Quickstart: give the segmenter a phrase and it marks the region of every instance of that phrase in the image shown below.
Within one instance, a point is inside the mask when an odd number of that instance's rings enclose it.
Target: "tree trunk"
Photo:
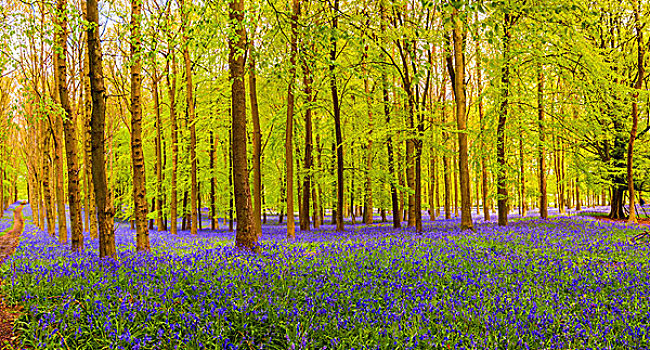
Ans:
[[[509,102],[510,72],[510,50],[511,28],[514,23],[514,19],[508,12],[504,16],[503,53],[503,61],[501,81],[502,87],[502,99],[498,118],[497,133],[497,191],[498,223],[499,227],[508,225],[508,194],[506,173],[505,134],[506,122],[508,114]]]
[[[244,26],[244,0],[231,0],[230,5],[229,17],[234,29],[234,34],[229,41],[229,64],[231,84],[232,136],[231,146],[232,150],[233,178],[234,195],[237,219],[237,229],[235,243],[236,248],[252,251],[258,251],[260,247],[257,243],[260,228],[254,226],[251,204],[251,197],[248,177],[246,119],[246,96],[244,78],[244,70],[245,66],[244,55],[246,43],[246,34]]]
[[[160,78],[159,78],[155,60],[152,64],[153,75],[152,78],[152,90],[155,115],[156,129],[156,140],[155,144],[156,152],[156,193],[155,197],[156,203],[156,221],[157,231],[165,231],[167,228],[163,221],[163,169],[162,134],[162,122],[160,110],[159,91],[158,83]]]
[[[364,200],[363,223],[368,225],[373,223],[373,202],[372,179],[370,174],[373,166],[373,148],[372,132],[374,128],[372,106],[372,97],[370,89],[369,74],[366,64],[368,57],[368,46],[367,43],[364,47],[364,71],[365,75],[364,80],[364,92],[366,96],[366,104],[368,119],[368,128],[366,150],[365,159],[366,157],[366,164],[364,191]]]
[[[217,140],[214,138],[214,134],[212,130],[210,132],[210,162],[209,166],[211,171],[210,186],[210,212],[211,226],[211,230],[215,230],[219,228],[219,224],[217,215],[216,202],[216,189],[215,170],[216,144]]]
[[[629,215],[628,222],[633,223],[637,223],[637,217],[635,207],[635,193],[633,175],[633,165],[634,143],[637,136],[638,118],[638,103],[639,91],[642,87],[644,76],[644,56],[645,52],[643,38],[642,27],[640,17],[641,8],[638,0],[633,0],[637,46],[637,80],[634,87],[632,110],[632,126],[628,143],[626,168],[627,172],[627,180],[629,203]]]
[[[298,25],[298,18],[300,11],[300,5],[299,0],[292,0],[291,31],[291,35],[289,59],[289,80],[287,94],[287,111],[285,137],[285,153],[286,181],[287,234],[287,238],[292,241],[295,240],[294,198],[294,187],[293,140],[294,97],[294,89],[296,77],[296,65]]]
[[[262,186],[261,161],[261,129],[257,96],[256,54],[254,48],[254,43],[250,41],[249,58],[249,96],[251,107],[251,113],[253,128],[252,142],[253,148],[252,163],[253,161],[253,215],[254,223],[260,228],[259,232],[261,235],[261,222],[262,202],[261,198]]]
[[[341,115],[337,84],[336,69],[337,47],[337,35],[332,35],[331,40],[330,63],[329,67],[330,73],[330,82],[333,106],[335,128],[336,142],[337,176],[337,198],[336,215],[335,219],[336,223],[336,231],[344,231],[343,213],[344,199],[344,170],[343,147],[341,124]],[[339,0],[333,0],[332,29],[334,33],[338,32]]]
[[[190,142],[189,146],[190,150],[191,176],[190,211],[190,217],[191,221],[190,230],[192,235],[196,235],[198,228],[198,193],[197,170],[196,141],[195,110],[193,92],[194,89],[192,77],[192,64],[189,53],[189,40],[187,32],[190,25],[188,18],[188,9],[184,0],[180,0],[181,14],[181,23],[183,47],[183,54],[185,70],[186,84],[186,99],[188,122],[190,130]]]
[[[436,165],[436,159],[434,155],[433,156],[434,150],[432,146],[429,153],[430,153],[429,175],[430,179],[429,188],[429,195],[428,199],[429,203],[429,216],[431,221],[435,220],[437,216],[437,209],[435,206],[435,194],[437,182]]]
[[[461,199],[461,230],[473,230],[473,224],[471,214],[471,196],[468,157],[467,130],[466,99],[465,70],[465,59],[464,55],[465,39],[466,34],[462,23],[457,12],[455,11],[453,20],[454,24],[453,36],[454,40],[454,52],[455,72],[454,93],[456,101],[456,115],[457,127],[459,131],[458,135],[459,157],[459,167]]]
[[[49,126],[46,125],[46,121],[42,121],[43,139],[42,145],[43,145],[42,185],[43,189],[43,196],[45,213],[45,217],[47,221],[47,231],[50,236],[54,237],[55,233],[55,218],[52,206],[52,198],[50,182],[51,167],[50,148],[50,139],[51,135]],[[2,198],[3,203],[4,205],[4,198]]]
[[[54,150],[54,174],[55,196],[56,207],[58,226],[58,239],[60,244],[67,244],[67,220],[66,215],[64,187],[63,150],[63,121],[61,115],[54,115],[50,117],[54,119],[53,138],[54,142],[53,146]],[[55,62],[54,66],[58,66],[58,58],[52,60]],[[59,100],[58,95],[56,100]]]
[[[445,219],[447,220],[451,219],[451,181],[450,174],[451,168],[449,162],[449,156],[445,153],[443,156],[443,170],[444,192],[444,205]],[[443,125],[447,123],[446,93],[446,82],[447,81],[443,80],[442,95],[442,117]],[[443,143],[447,141],[449,137],[447,132],[443,130]]]
[[[104,136],[106,106],[101,47],[99,33],[99,17],[97,0],[86,0],[87,8],[87,20],[90,24],[87,30],[89,65],[89,73],[91,89],[92,106],[91,121],[92,175],[95,198],[95,202],[98,212],[99,240],[99,248],[100,258],[116,256],[115,238],[113,227],[114,210],[110,202],[106,176]]]
[[[77,156],[77,139],[75,127],[76,120],[73,118],[66,80],[67,74],[66,51],[67,53],[67,17],[65,13],[66,5],[66,0],[58,0],[57,5],[56,14],[58,18],[58,28],[56,38],[56,44],[62,53],[56,60],[57,64],[55,73],[59,98],[64,113],[63,120],[63,125],[65,137],[66,160],[68,171],[68,200],[71,224],[71,250],[75,252],[80,252],[83,248],[83,230],[81,208],[79,177],[79,166]],[[65,232],[67,238],[67,232]]]
[[[547,184],[546,173],[546,160],[545,129],[545,125],[544,118],[545,114],[544,107],[544,78],[543,67],[540,62],[538,65],[538,84],[537,88],[538,110],[538,133],[539,137],[538,152],[539,180],[540,199],[539,200],[540,209],[539,210],[541,219],[548,220],[548,214]]]
[[[177,213],[178,199],[177,179],[178,165],[178,131],[176,109],[176,87],[177,67],[175,55],[173,48],[170,48],[171,64],[172,73],[170,77],[170,63],[168,59],[167,64],[167,68],[166,70],[170,113],[171,135],[172,166],[171,173],[171,187],[170,210],[170,219],[169,217],[170,233],[173,235],[177,234],[178,227],[177,223],[178,211]]]
[[[88,230],[90,238],[94,239],[98,237],[97,209],[95,205],[95,199],[93,182],[92,177],[92,149],[91,140],[89,136],[91,131],[91,112],[92,108],[91,93],[91,88],[89,74],[89,55],[86,47],[83,57],[83,75],[82,79],[83,91],[83,105],[82,112],[83,117],[82,124],[82,150],[84,158],[84,166],[85,170],[84,174],[87,192],[86,197],[86,214],[89,218],[89,223]],[[82,0],[81,4],[84,18],[86,17],[86,2]],[[89,34],[85,33],[86,37]]]
[[[315,195],[312,190],[312,166],[313,162],[312,153],[312,108],[313,100],[312,87],[313,79],[311,70],[308,63],[303,62],[303,71],[304,93],[306,97],[305,122],[305,138],[304,161],[304,176],[302,190],[302,199],[301,203],[302,207],[300,218],[300,229],[303,231],[310,231],[310,196]],[[314,197],[314,214],[318,212]],[[315,221],[313,226],[316,226]]]
[[[394,161],[392,136],[389,133],[386,143],[388,159],[388,165],[390,180],[389,182],[391,198],[392,214],[393,228],[401,228],[399,202],[396,185],[395,184],[395,176]],[[387,73],[383,70],[381,70],[382,98],[384,115],[387,127],[390,127],[390,101],[389,97]],[[386,31],[386,0],[380,0],[380,32],[383,39]],[[380,60],[384,60],[385,54],[380,50]]]
[[[147,225],[147,214],[148,210],[146,196],[146,177],[144,157],[142,142],[142,105],[141,101],[142,83],[142,36],[140,26],[142,18],[142,2],[139,0],[131,0],[131,41],[130,45],[131,53],[131,127],[131,153],[133,177],[133,182],[132,191],[135,215],[136,237],[136,251],[141,252],[150,251],[149,232]]]
[[[523,131],[521,127],[521,122],[520,124],[519,133],[520,131],[519,140],[519,161],[520,169],[519,173],[520,179],[520,193],[519,197],[520,201],[519,205],[520,209],[520,214],[523,218],[527,213],[526,201],[525,182],[525,158],[523,142]]]
[[[228,219],[228,227],[230,233],[234,230],[234,197],[235,195],[233,185],[233,160],[232,137],[232,130],[230,130],[228,145],[228,156],[227,163],[228,161],[229,179],[229,196]],[[224,220],[225,222],[225,215]]]

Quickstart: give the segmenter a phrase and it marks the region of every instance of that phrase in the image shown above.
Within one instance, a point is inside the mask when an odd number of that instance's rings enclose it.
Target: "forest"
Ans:
[[[645,349],[650,347],[650,211],[645,195],[650,189],[650,98],[646,68],[650,46],[650,2],[643,0],[69,0],[0,0],[0,214],[0,349]]]

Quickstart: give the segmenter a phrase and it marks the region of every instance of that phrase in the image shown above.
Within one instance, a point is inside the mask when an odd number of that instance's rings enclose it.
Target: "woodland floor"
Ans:
[[[152,253],[134,254],[134,231],[124,222],[116,223],[117,260],[102,261],[97,258],[97,240],[86,237],[84,252],[77,254],[35,226],[30,206],[25,206],[25,229],[16,253],[0,266],[0,275],[8,283],[1,287],[9,305],[22,305],[22,311],[14,324],[19,334],[16,344],[21,348],[50,349],[360,349],[588,349],[649,349],[650,337],[650,245],[630,245],[628,239],[649,229],[588,217],[606,213],[605,206],[561,215],[553,208],[550,220],[539,220],[533,210],[524,218],[512,214],[509,226],[502,227],[474,215],[476,232],[460,231],[459,219],[427,218],[422,234],[407,228],[393,229],[389,223],[346,225],[346,232],[336,232],[331,224],[309,232],[297,232],[297,242],[286,242],[286,226],[275,224],[277,217],[269,217],[269,224],[263,226],[261,254],[242,254],[232,248],[234,234],[225,228],[201,231],[195,236],[184,230],[173,236],[167,231],[150,233]],[[18,241],[16,234],[0,235],[0,253],[13,251]],[[0,218],[0,232],[8,228],[10,217]],[[7,314],[13,317],[18,309],[9,308]]]

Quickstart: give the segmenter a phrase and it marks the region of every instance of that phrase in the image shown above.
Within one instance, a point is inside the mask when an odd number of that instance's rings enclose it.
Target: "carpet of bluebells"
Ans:
[[[328,225],[315,232],[298,234],[298,242],[286,243],[283,226],[268,225],[263,228],[262,253],[255,255],[237,252],[232,248],[233,234],[226,230],[202,231],[195,237],[184,231],[173,237],[167,232],[151,232],[152,253],[134,254],[134,233],[127,224],[116,225],[119,259],[100,261],[97,255],[97,240],[86,239],[86,251],[76,255],[33,225],[29,206],[24,211],[28,221],[18,250],[0,269],[6,300],[24,305],[24,315],[15,323],[24,347],[40,349],[643,349],[650,347],[650,246],[628,244],[628,238],[648,228],[628,228],[623,225],[598,221],[584,216],[557,216],[546,222],[532,217],[517,219],[505,228],[475,218],[476,232],[460,232],[458,219],[427,221],[422,235],[408,229],[394,230],[387,224],[346,226],[346,231],[338,234]],[[10,227],[10,211],[0,221],[0,230]]]

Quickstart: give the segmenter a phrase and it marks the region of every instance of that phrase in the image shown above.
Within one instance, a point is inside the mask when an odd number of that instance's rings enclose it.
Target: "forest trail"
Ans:
[[[24,204],[20,204],[14,209],[13,214],[14,222],[12,228],[6,232],[0,235],[0,264],[4,263],[5,260],[12,255],[19,242],[19,238],[24,229],[24,220],[22,212]],[[12,306],[6,304],[2,295],[0,295],[0,349],[15,349],[15,337],[13,333],[13,323],[21,310],[20,306]],[[0,279],[0,286],[3,282]]]

